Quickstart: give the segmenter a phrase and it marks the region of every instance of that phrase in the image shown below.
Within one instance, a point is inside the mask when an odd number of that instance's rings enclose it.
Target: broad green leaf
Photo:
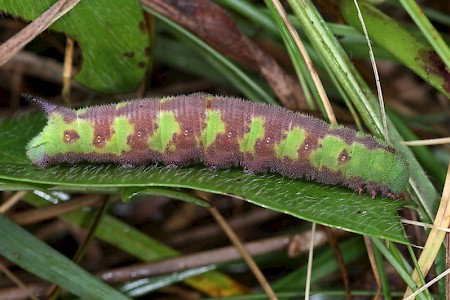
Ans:
[[[0,145],[0,178],[14,181],[52,185],[57,185],[59,189],[84,188],[89,191],[108,188],[113,193],[124,187],[170,187],[196,189],[214,193],[233,196],[273,210],[285,213],[310,221],[362,234],[390,239],[402,243],[407,243],[397,212],[404,202],[385,199],[372,199],[367,195],[359,195],[347,189],[327,186],[316,183],[286,178],[275,174],[253,176],[243,173],[240,169],[223,170],[214,172],[200,166],[176,169],[154,166],[145,166],[134,168],[125,168],[120,166],[107,164],[93,165],[82,164],[72,166],[64,165],[41,169],[31,165],[24,152],[25,145],[43,126],[45,121],[41,114],[28,114],[0,122],[0,139],[6,141]]]
[[[101,281],[43,242],[4,216],[0,214],[0,254],[12,261],[26,270],[42,278],[58,285],[62,288],[71,292],[82,298],[89,299],[130,299]]]
[[[75,78],[79,83],[91,89],[104,93],[121,93],[133,91],[137,88],[144,75],[150,59],[149,36],[146,26],[143,13],[137,1],[115,0],[92,0],[88,1],[82,1],[69,12],[51,26],[50,29],[65,33],[78,42],[82,50],[83,60],[78,73]],[[34,20],[49,8],[57,0],[41,0],[37,1],[19,0],[2,0],[0,4],[0,11],[29,20]]]

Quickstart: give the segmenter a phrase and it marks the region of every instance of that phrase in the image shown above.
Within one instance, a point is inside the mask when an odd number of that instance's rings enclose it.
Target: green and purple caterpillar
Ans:
[[[29,100],[37,104],[47,113],[48,123],[42,131],[30,141],[26,148],[27,155],[36,166],[43,167],[63,163],[77,163],[83,161],[96,163],[111,162],[126,166],[135,166],[157,162],[172,166],[184,166],[195,163],[201,163],[213,169],[242,166],[247,173],[275,172],[293,178],[303,178],[331,185],[342,185],[361,193],[366,191],[373,197],[380,195],[391,198],[401,198],[409,177],[409,170],[405,159],[390,145],[372,136],[339,126],[331,126],[321,120],[280,108],[227,97],[199,93],[195,94],[155,99],[145,99],[79,109],[75,110],[51,104],[41,99],[26,96]]]

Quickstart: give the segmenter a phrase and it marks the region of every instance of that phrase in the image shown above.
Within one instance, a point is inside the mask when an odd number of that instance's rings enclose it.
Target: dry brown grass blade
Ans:
[[[314,249],[314,244],[316,229],[316,223],[310,223],[312,224],[311,233],[311,239],[309,247],[308,259],[307,268],[306,280],[305,289],[305,300],[310,300],[311,282],[312,268]]]
[[[56,205],[53,205],[41,208],[29,210],[23,212],[12,214],[11,219],[19,225],[27,225],[32,224],[53,218],[57,217],[65,213],[76,210],[83,207],[92,205],[98,203],[101,198],[101,195],[90,195],[88,196],[82,196],[73,200]]]
[[[66,47],[64,59],[63,77],[63,81],[62,96],[65,102],[68,107],[71,107],[70,95],[71,89],[71,84],[73,65],[74,40],[69,37],[68,36],[66,43]]]
[[[364,236],[364,240],[372,270],[375,280],[377,284],[377,290],[375,295],[373,299],[380,299],[381,291],[381,282],[379,274],[379,271],[376,262],[371,239],[369,236]]]
[[[337,239],[335,234],[336,230],[333,230],[329,227],[324,226],[324,229],[327,235],[328,242],[333,252],[338,263],[340,269],[343,282],[345,287],[347,299],[351,299],[351,291],[349,279],[347,270],[341,253],[339,248]]]
[[[413,298],[436,283],[444,277],[445,277],[450,273],[450,269],[447,269],[447,270],[437,276],[431,280],[412,294],[405,298],[403,299],[406,300],[415,299]],[[445,299],[448,299],[448,295],[447,298]]]
[[[432,228],[426,242],[424,249],[419,257],[418,264],[424,277],[427,275],[434,261],[447,233],[436,228]],[[433,224],[438,227],[448,228],[450,224],[450,163],[447,171],[447,175],[441,199],[440,205]],[[418,284],[420,284],[420,278],[417,269],[415,269],[412,275],[412,279]],[[412,292],[409,287],[404,294],[404,298],[407,298]]]
[[[34,53],[24,50],[12,57],[0,68],[3,70],[14,73],[18,72],[18,68],[24,75],[40,78],[42,81],[46,81],[60,85],[63,80],[61,76],[63,72],[63,67],[61,63],[55,59],[37,55]],[[72,88],[76,88],[78,90],[85,89],[76,82],[72,82]],[[20,88],[21,89],[23,85],[21,85]]]
[[[39,297],[37,299],[45,299],[46,293],[47,290],[49,285],[40,284],[29,284],[28,283],[26,291],[20,287],[13,288],[15,287],[0,289],[0,300],[9,299],[27,299],[27,298],[31,292],[35,297]],[[35,298],[29,298],[34,300],[35,300]]]
[[[438,230],[446,232],[450,232],[450,228],[446,228],[438,226],[432,225],[434,224],[429,224],[417,221],[404,219],[400,219],[402,223],[416,226],[433,229],[433,228]]]
[[[21,191],[16,193],[8,199],[0,206],[0,213],[3,214],[8,211],[11,207],[21,199],[26,193],[25,191]]]
[[[38,35],[45,30],[52,24],[66,13],[71,10],[74,6],[80,2],[80,0],[60,0],[53,5],[45,12],[22,30],[0,46],[0,66],[4,64],[11,57],[18,52],[27,44],[32,40]]]
[[[261,271],[256,264],[251,256],[245,248],[237,236],[233,231],[228,225],[223,217],[216,208],[208,208],[210,212],[219,224],[223,229],[229,238],[240,253],[252,271],[266,293],[268,295],[269,299],[274,300],[278,299],[271,287]]]
[[[369,51],[370,60],[372,68],[374,75],[376,86],[380,107],[380,111],[383,123],[384,133],[384,137],[386,141],[389,141],[389,138],[387,125],[387,121],[384,102],[382,90],[379,75],[375,58],[373,51],[368,33],[366,27],[362,14],[357,1],[354,0],[354,4],[356,8],[358,13],[358,17],[363,30],[364,35],[366,39]]]
[[[408,146],[417,146],[436,145],[449,144],[450,142],[450,137],[445,137],[447,138],[439,138],[422,140],[410,141],[405,141],[401,143]]]
[[[447,235],[446,242],[446,269],[450,269],[450,239],[449,235]],[[450,295],[450,276],[447,276],[446,279],[446,296],[447,300],[449,299]]]
[[[225,247],[203,251],[172,258],[168,258],[157,262],[142,263],[108,270],[97,274],[103,281],[113,284],[125,282],[133,280],[183,271],[215,264],[226,263],[243,258],[234,246],[227,246]],[[258,240],[245,243],[245,248],[252,256],[284,251],[295,243],[295,253],[290,253],[292,257],[308,252],[312,235],[310,231],[306,231],[295,235],[287,235]],[[316,232],[313,245],[316,248],[326,243],[327,239],[324,231],[320,230]],[[339,236],[344,236],[349,234],[346,232],[340,231],[335,233]]]
[[[316,87],[325,108],[328,117],[331,124],[337,124],[336,118],[325,90],[320,79],[311,59],[295,28],[289,20],[287,14],[279,0],[271,0],[276,9],[289,31],[307,66]]]
[[[0,272],[2,272],[12,281],[22,290],[20,291],[24,291],[27,297],[34,300],[38,300],[38,299],[33,293],[33,289],[29,287],[24,283],[7,268],[2,264],[0,262]]]

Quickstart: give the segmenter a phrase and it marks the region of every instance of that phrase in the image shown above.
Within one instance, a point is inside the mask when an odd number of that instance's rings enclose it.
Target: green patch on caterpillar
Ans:
[[[326,184],[346,186],[360,193],[367,192],[373,197],[379,195],[390,198],[401,198],[409,178],[409,168],[403,156],[392,146],[377,138],[340,126],[331,126],[321,120],[273,106],[264,105],[229,97],[198,93],[160,99],[152,98],[91,107],[75,110],[49,103],[41,99],[27,96],[29,100],[40,106],[47,114],[48,122],[42,131],[26,145],[27,155],[34,164],[42,168],[57,164],[86,162],[97,163],[115,163],[129,167],[160,163],[173,167],[183,167],[200,162],[212,169],[221,169],[240,166],[248,173],[261,173],[272,172],[293,178],[301,178]]]

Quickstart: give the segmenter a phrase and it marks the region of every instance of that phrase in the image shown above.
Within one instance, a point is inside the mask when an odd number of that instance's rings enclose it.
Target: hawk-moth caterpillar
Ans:
[[[343,127],[330,125],[319,119],[277,107],[260,104],[233,98],[198,93],[157,99],[153,98],[83,108],[75,110],[49,103],[42,99],[26,96],[29,100],[40,106],[47,114],[48,122],[42,131],[27,144],[26,151],[28,156],[35,165],[42,167],[63,163],[77,163],[82,161],[98,163],[105,162],[117,163],[126,166],[135,166],[156,162],[172,166],[184,166],[194,163],[202,163],[213,169],[242,166],[246,172],[253,173],[275,172],[293,178],[303,178],[331,185],[342,185],[361,193],[366,191],[373,197],[380,195],[391,198],[401,198],[409,177],[408,165],[400,153],[390,145],[372,136]]]

